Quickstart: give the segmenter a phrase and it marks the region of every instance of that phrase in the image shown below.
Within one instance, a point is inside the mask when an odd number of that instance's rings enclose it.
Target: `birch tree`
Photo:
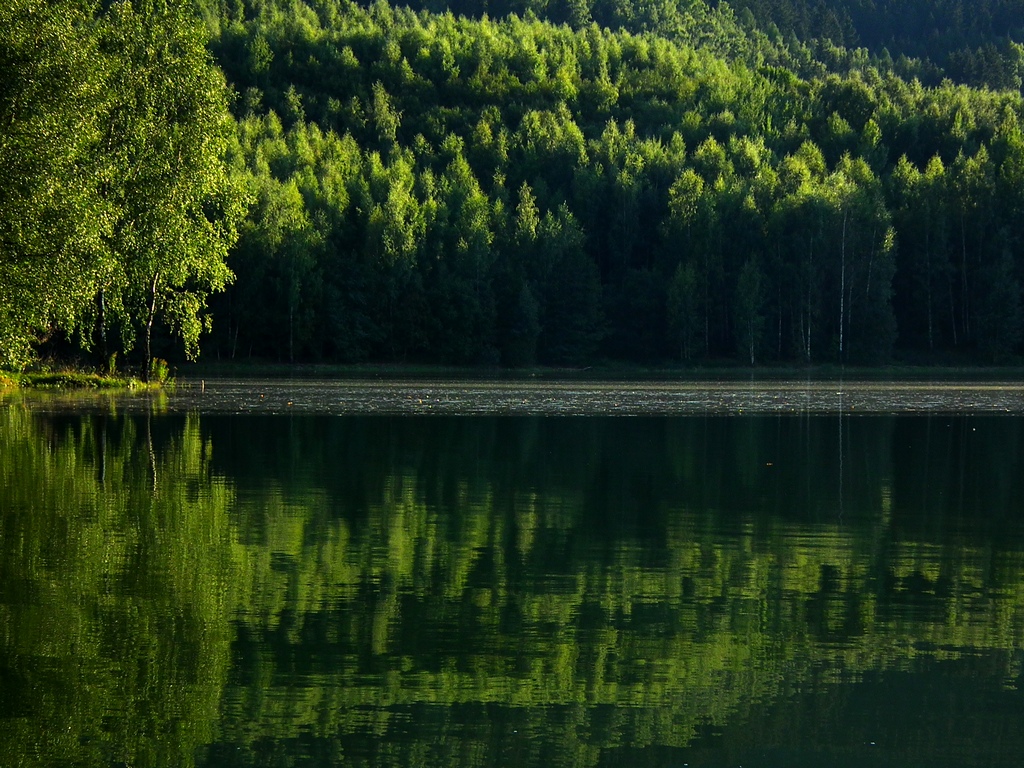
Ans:
[[[232,124],[227,109],[227,91],[222,74],[212,65],[202,27],[185,4],[162,0],[121,1],[110,7],[104,20],[101,47],[113,62],[109,83],[111,99],[99,148],[108,161],[106,198],[115,210],[115,222],[110,241],[117,269],[99,289],[110,295],[110,308],[120,316],[126,348],[131,348],[141,333],[146,377],[153,357],[151,343],[155,321],[162,316],[184,344],[187,357],[197,357],[200,333],[210,325],[204,311],[209,293],[223,289],[233,277],[225,261],[244,210],[245,196],[229,176],[224,160]]]

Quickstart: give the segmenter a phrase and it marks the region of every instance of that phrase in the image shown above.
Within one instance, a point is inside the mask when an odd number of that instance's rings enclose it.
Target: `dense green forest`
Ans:
[[[194,355],[202,328],[213,327],[202,348],[213,359],[579,366],[599,361],[784,363],[1013,362],[1023,352],[1024,170],[1021,87],[1024,2],[763,2],[524,0],[363,6],[340,0],[201,0],[192,15],[153,0],[45,13],[22,0],[1,21],[0,55],[20,74],[0,95],[0,158],[24,158],[3,184],[0,349],[8,363],[26,361],[33,350],[82,348],[101,361],[113,350],[147,359],[151,328],[158,355],[173,356],[175,331]],[[188,78],[153,75],[168,66],[188,66]]]

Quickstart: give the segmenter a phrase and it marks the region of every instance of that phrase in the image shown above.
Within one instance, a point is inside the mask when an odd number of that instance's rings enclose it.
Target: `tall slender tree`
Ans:
[[[145,373],[148,377],[152,354],[151,342],[155,321],[163,315],[183,342],[188,358],[197,356],[199,336],[210,320],[203,312],[210,292],[222,289],[233,277],[225,262],[245,208],[245,195],[228,174],[224,159],[232,126],[227,108],[227,89],[222,75],[212,64],[203,27],[186,4],[165,0],[123,0],[110,6],[102,21],[100,47],[112,64],[108,84],[111,93],[98,149],[107,160],[104,199],[113,207],[114,225],[109,241],[116,269],[99,288],[111,298],[107,303],[119,316],[126,346],[131,347],[141,332]]]

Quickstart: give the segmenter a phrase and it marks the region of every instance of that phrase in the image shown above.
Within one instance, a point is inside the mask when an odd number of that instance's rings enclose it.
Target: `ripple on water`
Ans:
[[[153,393],[19,394],[17,401],[38,410],[108,410],[172,412],[201,411],[211,413],[403,414],[642,415],[813,413],[1024,413],[1024,382],[951,382],[929,383],[898,382],[782,381],[759,382],[711,381],[691,382],[513,381],[431,380],[241,379],[182,380],[173,391]]]

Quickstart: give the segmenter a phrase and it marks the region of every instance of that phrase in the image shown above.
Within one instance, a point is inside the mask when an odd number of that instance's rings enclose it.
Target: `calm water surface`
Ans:
[[[698,766],[1018,766],[1024,750],[1024,389],[1014,383],[901,385],[832,383],[710,384],[259,382],[212,380],[159,396],[7,398],[0,408],[0,766]]]

